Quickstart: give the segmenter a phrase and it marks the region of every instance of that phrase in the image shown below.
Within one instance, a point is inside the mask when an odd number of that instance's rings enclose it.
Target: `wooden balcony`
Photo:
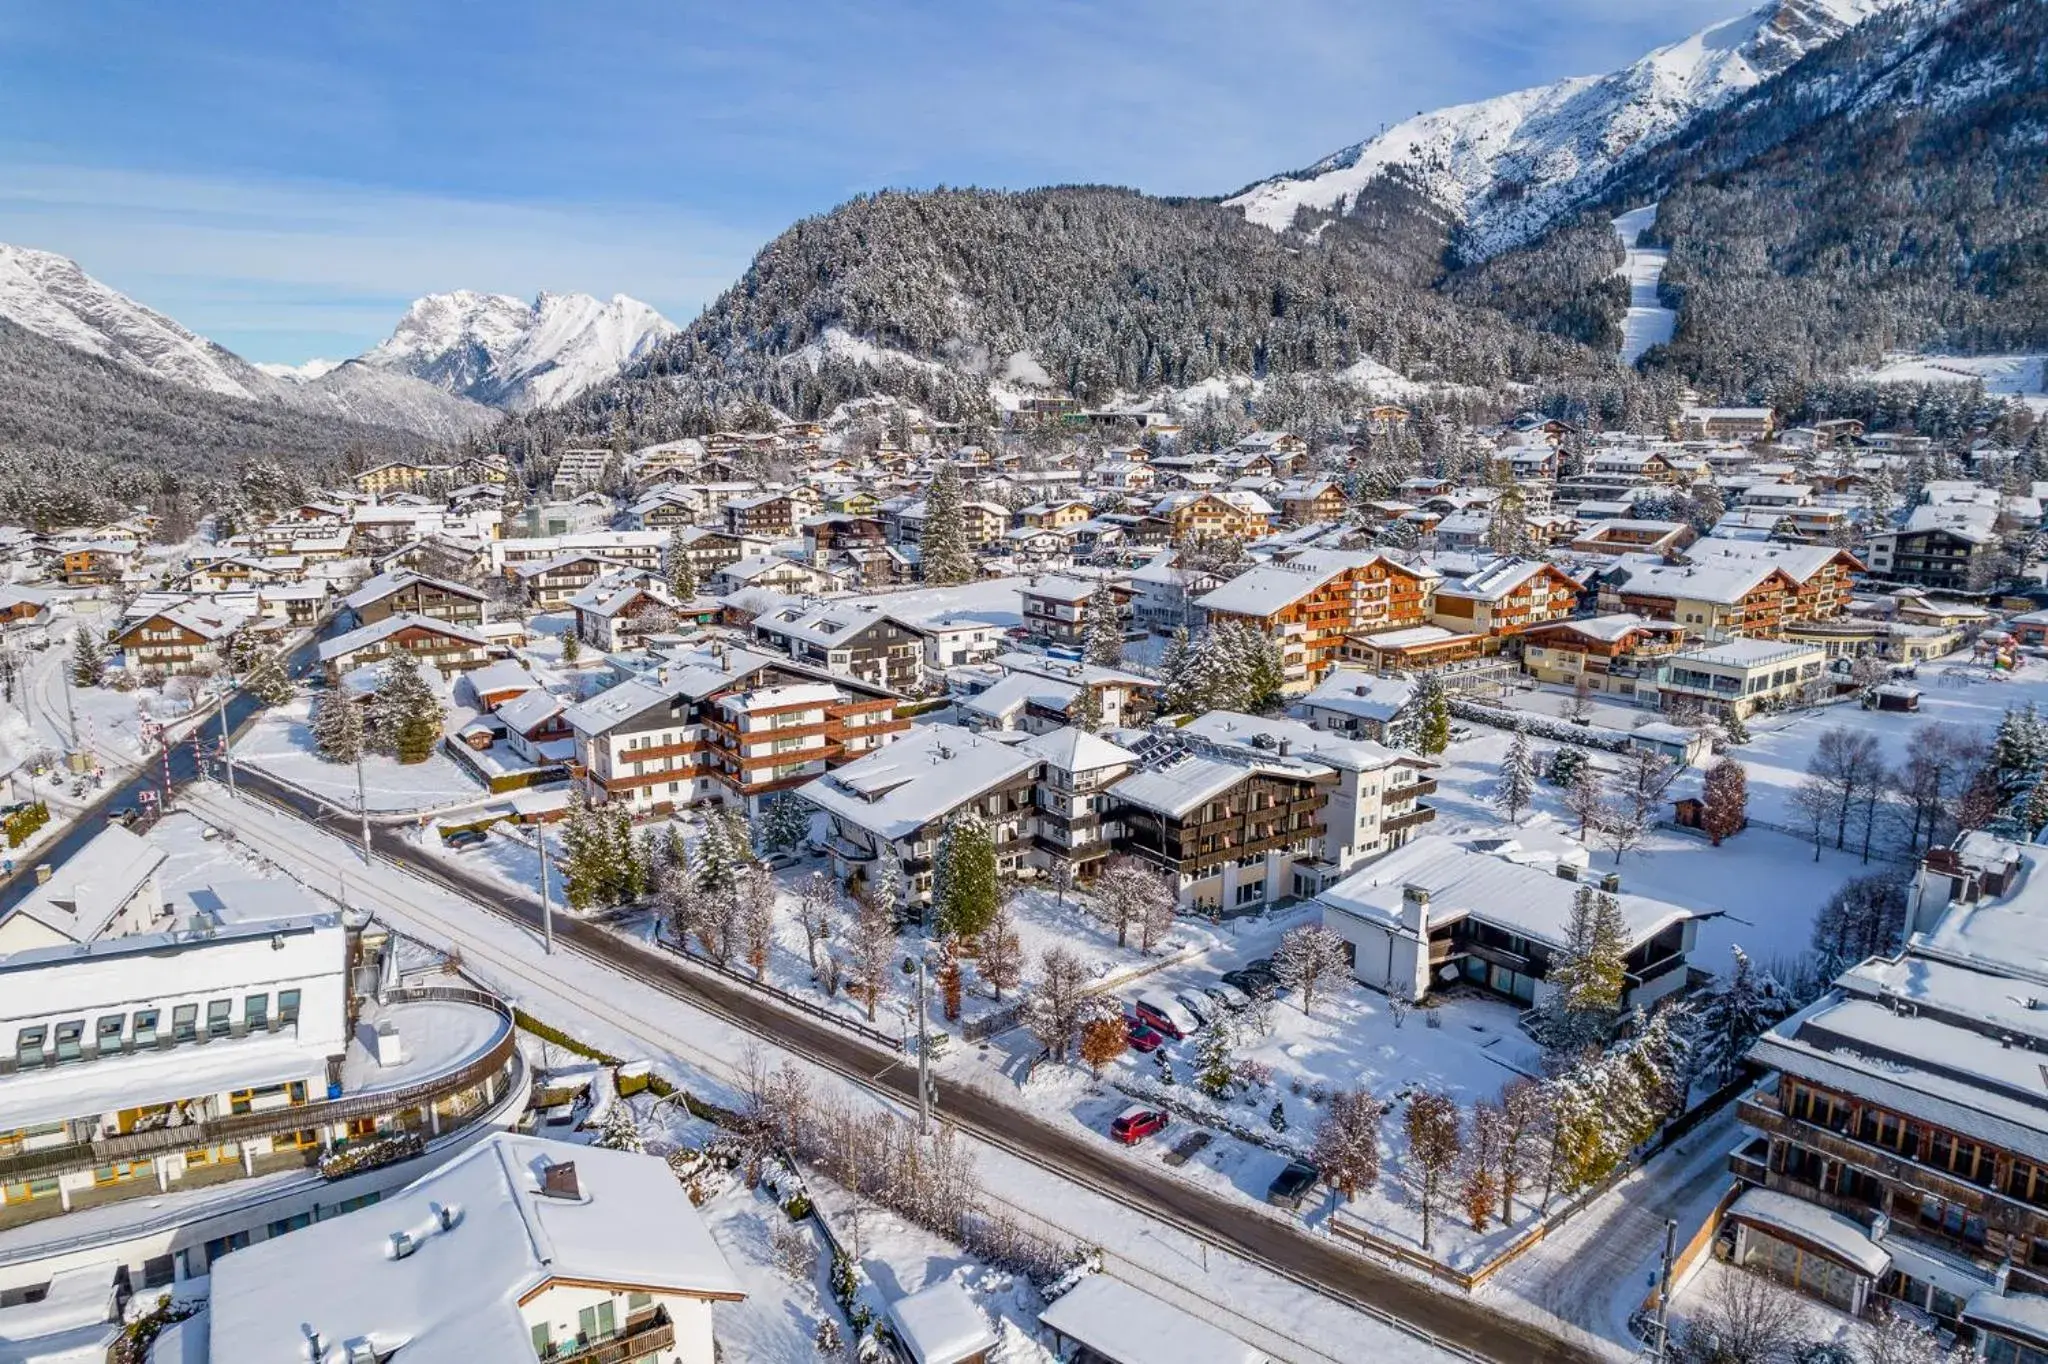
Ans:
[[[1436,813],[1435,807],[1419,802],[1413,811],[1383,821],[1381,827],[1383,833],[1390,834],[1421,825],[1434,820]]]
[[[637,1321],[629,1320],[626,1331],[603,1340],[542,1357],[550,1364],[626,1364],[672,1348],[675,1343],[675,1331],[665,1307],[658,1307],[648,1316]]]

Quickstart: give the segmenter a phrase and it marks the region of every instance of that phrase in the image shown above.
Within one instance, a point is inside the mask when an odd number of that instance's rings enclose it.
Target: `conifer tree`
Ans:
[[[100,643],[90,627],[80,624],[74,636],[71,670],[73,684],[80,687],[95,687],[101,685],[106,669],[106,662]]]
[[[1550,964],[1546,978],[1553,990],[1548,1002],[1548,1024],[1554,1044],[1568,1050],[1598,1040],[1606,1034],[1620,1005],[1625,979],[1626,936],[1616,899],[1585,884],[1577,890],[1567,934],[1567,947]]]
[[[1161,656],[1160,675],[1162,682],[1162,709],[1168,714],[1183,714],[1199,709],[1189,689],[1193,651],[1188,630],[1182,627],[1175,630]]]
[[[592,1144],[603,1149],[622,1151],[637,1154],[643,1152],[645,1148],[637,1122],[626,1099],[615,1095],[606,1110]]]
[[[967,538],[963,512],[965,498],[958,468],[950,461],[941,461],[927,492],[925,521],[919,542],[924,582],[933,585],[953,585],[971,581],[976,575],[976,565]]]
[[[569,628],[565,629],[560,636],[561,652],[561,660],[564,665],[575,666],[579,661],[582,650],[582,642],[577,628],[572,624]]]
[[[1498,779],[1492,793],[1492,803],[1513,823],[1519,823],[1520,813],[1532,803],[1535,792],[1535,763],[1528,739],[1526,724],[1518,718],[1508,750],[1503,757]]]
[[[614,903],[630,903],[640,898],[647,888],[648,870],[642,859],[641,846],[635,835],[631,810],[622,802],[613,807],[606,832],[609,838],[610,881],[607,898]]]
[[[1084,656],[1087,663],[1106,668],[1117,668],[1123,664],[1124,642],[1118,597],[1108,580],[1103,579],[1088,599]]]
[[[1448,747],[1450,732],[1450,717],[1447,697],[1440,679],[1433,673],[1424,673],[1410,703],[1414,710],[1411,745],[1417,752],[1427,756],[1440,754]]]
[[[939,895],[937,920],[940,931],[965,939],[979,936],[994,918],[999,892],[996,849],[992,829],[978,811],[968,810],[948,822],[938,855],[944,869],[941,889],[935,884],[935,895]]]
[[[680,528],[671,534],[667,550],[668,585],[679,604],[687,604],[698,594],[698,578],[694,563],[684,546]]]
[[[790,851],[801,845],[810,834],[810,804],[793,794],[785,792],[771,799],[762,821],[762,843],[766,848],[776,851]]]
[[[1233,1038],[1228,1020],[1218,1017],[1203,1032],[1198,1057],[1197,1083],[1210,1097],[1220,1099],[1227,1095],[1234,1078]]]
[[[443,715],[440,701],[423,676],[417,657],[403,648],[393,653],[384,665],[384,674],[373,705],[373,734],[379,746],[394,754],[402,764],[425,762],[440,739]]]
[[[277,706],[290,701],[295,695],[294,685],[275,656],[267,656],[255,664],[242,681],[243,688],[267,706]]]
[[[580,912],[609,903],[609,894],[615,882],[612,844],[598,811],[586,801],[578,800],[572,803],[562,828],[563,856],[561,860],[565,899],[571,909]]]
[[[319,751],[327,760],[338,763],[354,763],[362,753],[365,745],[364,722],[360,706],[339,687],[326,692],[313,716],[313,735]]]
[[[1719,1084],[1734,1079],[1748,1050],[1762,1032],[1787,1014],[1792,1003],[1772,976],[1757,972],[1747,954],[1738,945],[1732,948],[1734,963],[1732,973],[1709,997],[1699,1012],[1693,1040],[1701,1070]]]

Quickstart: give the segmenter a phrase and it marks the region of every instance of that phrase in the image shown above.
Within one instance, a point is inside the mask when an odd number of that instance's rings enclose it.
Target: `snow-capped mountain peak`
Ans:
[[[333,371],[346,362],[320,358],[315,358],[296,365],[273,362],[255,362],[255,368],[269,377],[293,383],[307,383],[316,380]]]
[[[1388,173],[1403,173],[1462,224],[1461,248],[1470,257],[1485,257],[1529,240],[1598,186],[1610,173],[1677,134],[1697,116],[1727,103],[1868,18],[1909,0],[1773,0],[1762,7],[1668,45],[1609,75],[1578,77],[1416,116],[1304,169],[1258,183],[1225,201],[1259,224],[1284,232],[1301,210],[1345,212],[1365,186]]]
[[[0,243],[0,316],[61,344],[182,385],[239,398],[259,397],[266,384],[263,377],[236,355],[89,276],[76,262],[50,252]]]
[[[366,366],[412,375],[460,396],[514,409],[555,404],[612,377],[677,328],[650,306],[620,294],[605,302],[585,294],[541,292],[531,305],[511,296],[463,290],[429,295],[413,302],[391,336],[359,359]]]

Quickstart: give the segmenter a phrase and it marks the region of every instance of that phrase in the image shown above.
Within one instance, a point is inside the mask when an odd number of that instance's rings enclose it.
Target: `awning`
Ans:
[[[1893,1256],[1873,1239],[1865,1227],[1847,1216],[1776,1191],[1750,1187],[1738,1198],[1726,1215],[1729,1220],[1753,1226],[1768,1235],[1833,1259],[1854,1271],[1876,1280],[1890,1268]]]

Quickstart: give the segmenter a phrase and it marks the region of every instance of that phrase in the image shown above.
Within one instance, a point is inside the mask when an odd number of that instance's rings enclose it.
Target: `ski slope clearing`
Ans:
[[[1639,235],[1653,224],[1658,206],[1653,204],[1631,210],[1611,220],[1626,255],[1618,272],[1627,279],[1631,292],[1619,356],[1623,364],[1632,367],[1649,348],[1670,342],[1676,328],[1676,312],[1660,303],[1659,285],[1670,254],[1666,248],[1636,246]]]

